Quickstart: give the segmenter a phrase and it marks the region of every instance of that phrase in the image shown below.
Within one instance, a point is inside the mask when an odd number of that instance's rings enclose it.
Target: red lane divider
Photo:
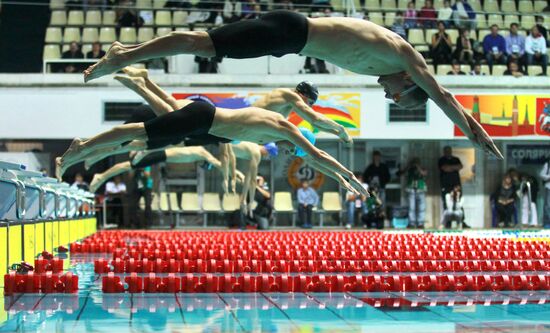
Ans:
[[[331,260],[217,260],[204,260],[200,259],[194,260],[178,260],[172,259],[166,260],[158,259],[154,260],[144,259],[125,259],[117,258],[114,260],[98,259],[94,261],[94,272],[98,274],[105,274],[110,272],[119,273],[242,273],[295,273],[302,272],[306,273],[379,272],[472,272],[543,271],[550,271],[550,261],[540,260],[504,260],[444,261],[429,260],[423,261],[411,261],[353,260],[349,261]]]
[[[12,271],[4,276],[4,295],[11,295],[17,293],[75,293],[78,289],[78,276],[68,272],[62,275],[54,274],[50,271],[49,271],[44,274],[35,274],[32,271],[25,274],[20,274]]]
[[[219,276],[208,274],[200,276],[189,274],[180,277],[171,273],[163,277],[156,276],[153,272],[144,277],[139,277],[135,272],[124,278],[124,283],[113,272],[102,278],[102,290],[106,293],[120,293],[124,292],[137,293],[173,293],[177,292],[190,293],[277,292],[390,292],[461,291],[492,291],[515,290],[548,290],[550,282],[550,276],[540,275],[500,275],[496,276],[484,275],[475,276],[467,275],[456,276],[450,275],[399,276],[361,275],[346,276],[342,275],[320,275],[312,276],[304,275],[290,276],[285,274],[276,276],[264,274],[254,276],[246,274],[237,277],[230,274]]]
[[[37,274],[42,274],[48,271],[50,271],[54,273],[59,273],[63,272],[63,259],[58,258],[46,259],[42,257],[34,260],[34,273]]]

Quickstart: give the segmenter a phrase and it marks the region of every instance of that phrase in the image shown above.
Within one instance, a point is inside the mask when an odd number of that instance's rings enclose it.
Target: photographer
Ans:
[[[426,195],[427,189],[425,177],[427,176],[427,170],[420,165],[420,159],[414,156],[409,162],[407,166],[403,169],[398,171],[398,176],[405,175],[407,184],[407,190],[409,198],[409,227],[414,228],[423,228],[424,226],[426,207]]]
[[[545,197],[543,213],[543,224],[545,228],[550,228],[550,161],[547,161],[544,165],[540,173],[540,176],[542,179],[545,190]]]
[[[362,215],[362,219],[363,223],[366,228],[372,228],[383,229],[384,227],[385,214],[383,208],[383,204],[381,199],[379,195],[379,190],[377,186],[373,186],[370,190],[370,197],[367,198],[365,204],[367,213]]]
[[[270,202],[271,196],[269,189],[265,181],[264,176],[258,175],[256,179],[257,183],[256,188],[255,198],[254,199],[257,203],[257,205],[253,212],[254,217],[253,219],[257,224],[259,230],[266,230],[269,228],[269,224],[272,217],[272,211],[273,209]]]
[[[536,204],[538,192],[538,186],[537,182],[535,178],[531,176],[526,174],[522,174],[518,192],[518,196],[520,200],[521,210],[521,222],[522,226],[536,227],[538,223],[538,217]]]

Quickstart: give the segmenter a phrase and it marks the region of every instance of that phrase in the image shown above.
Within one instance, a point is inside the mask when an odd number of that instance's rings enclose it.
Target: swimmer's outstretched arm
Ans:
[[[329,170],[334,170],[334,172],[339,174],[353,186],[357,192],[364,196],[368,196],[368,193],[354,175],[354,174],[342,165],[327,153],[313,146],[308,140],[303,137],[297,127],[285,120],[285,121],[280,122],[281,127],[279,132],[282,140],[288,140],[297,146],[303,149],[310,157],[322,167]]]
[[[110,179],[115,176],[126,172],[132,169],[130,161],[120,163],[116,164],[102,173],[98,173],[94,175],[91,183],[90,184],[90,192],[95,193],[102,184]]]
[[[359,194],[348,181],[345,180],[342,176],[330,169],[325,168],[324,166],[319,164],[316,160],[312,159],[308,156],[303,156],[305,157],[302,157],[310,166],[329,177],[335,180],[348,190],[356,194]]]
[[[406,70],[411,76],[414,82],[428,94],[428,95],[443,111],[461,130],[475,146],[485,151],[493,154],[503,160],[503,156],[490,137],[478,122],[472,116],[465,112],[462,106],[449,91],[442,87],[429,72],[425,61],[420,54],[409,44],[405,44],[401,46],[402,50],[398,52],[402,57],[401,61],[407,66]]]
[[[286,88],[283,92],[285,100],[292,104],[296,113],[305,120],[309,122],[313,126],[323,131],[339,136],[344,142],[353,143],[351,138],[343,126],[339,124],[320,113],[315,111],[307,104],[306,104],[298,94]]]

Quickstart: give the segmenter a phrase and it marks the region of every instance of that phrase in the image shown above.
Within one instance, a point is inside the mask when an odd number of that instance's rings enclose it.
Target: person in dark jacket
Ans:
[[[385,205],[385,189],[386,185],[390,180],[390,174],[389,169],[386,164],[381,162],[381,155],[380,151],[375,150],[372,156],[374,161],[367,167],[363,173],[363,179],[369,186],[378,188],[378,195],[382,202],[382,205]]]

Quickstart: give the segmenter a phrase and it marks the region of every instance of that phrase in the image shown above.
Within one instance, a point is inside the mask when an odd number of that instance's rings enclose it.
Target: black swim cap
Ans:
[[[301,81],[296,87],[296,91],[304,96],[309,99],[312,103],[313,104],[316,102],[319,95],[318,89],[316,85],[309,81]]]

